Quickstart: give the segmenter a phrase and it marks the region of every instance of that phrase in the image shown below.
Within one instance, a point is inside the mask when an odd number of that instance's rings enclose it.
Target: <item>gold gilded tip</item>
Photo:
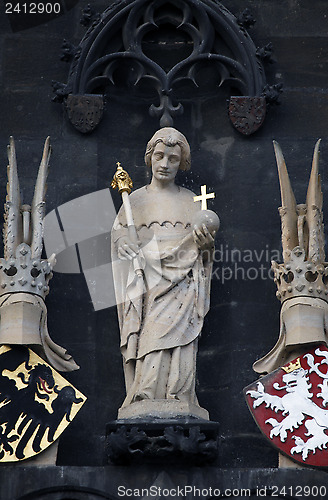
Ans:
[[[115,164],[117,165],[117,169],[115,173],[112,181],[111,186],[114,189],[118,188],[119,193],[128,192],[126,193],[130,194],[133,186],[133,183],[127,171],[124,170],[119,161]]]

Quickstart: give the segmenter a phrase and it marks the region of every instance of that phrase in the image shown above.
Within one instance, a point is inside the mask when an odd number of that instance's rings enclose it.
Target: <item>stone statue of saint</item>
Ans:
[[[208,412],[199,406],[195,392],[196,360],[198,341],[205,316],[209,309],[210,295],[210,285],[215,232],[218,228],[208,216],[200,217],[200,204],[194,201],[194,193],[176,184],[175,179],[178,170],[188,170],[190,166],[190,147],[185,137],[174,128],[166,127],[157,131],[147,145],[145,156],[146,165],[153,170],[150,184],[134,191],[129,197],[137,240],[133,241],[127,224],[126,211],[122,205],[113,227],[112,234],[113,270],[121,337],[121,350],[123,358],[127,396],[119,412],[119,418],[131,418],[143,415],[163,417],[181,415],[189,415],[208,419]],[[214,212],[206,211],[218,219]]]

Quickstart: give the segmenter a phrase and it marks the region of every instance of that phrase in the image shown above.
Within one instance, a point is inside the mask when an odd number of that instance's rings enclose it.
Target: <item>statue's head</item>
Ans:
[[[188,142],[184,135],[180,132],[174,128],[170,127],[164,127],[166,128],[159,129],[153,136],[148,143],[145,154],[145,162],[148,167],[151,167],[151,159],[155,148],[158,143],[162,143],[169,147],[173,147],[179,145],[181,152],[181,159],[179,169],[185,171],[190,169],[191,160],[190,159],[190,147]]]

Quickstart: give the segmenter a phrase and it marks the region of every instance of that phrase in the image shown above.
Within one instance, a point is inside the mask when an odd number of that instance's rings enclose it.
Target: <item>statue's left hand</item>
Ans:
[[[200,250],[208,250],[214,247],[214,238],[209,231],[205,224],[201,224],[199,227],[195,226],[193,232],[193,237],[195,242]]]

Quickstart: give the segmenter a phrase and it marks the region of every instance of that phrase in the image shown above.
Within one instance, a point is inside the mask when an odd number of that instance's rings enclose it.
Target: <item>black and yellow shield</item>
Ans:
[[[87,398],[69,383],[48,364],[27,347],[21,346],[0,346],[0,462],[14,462],[29,458],[43,451],[56,440],[73,419]]]

